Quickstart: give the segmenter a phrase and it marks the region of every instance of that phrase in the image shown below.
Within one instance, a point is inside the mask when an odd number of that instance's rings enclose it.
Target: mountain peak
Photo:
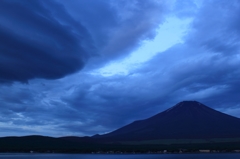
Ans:
[[[183,106],[187,107],[194,106],[200,106],[204,105],[197,101],[183,101],[175,105],[178,106]]]
[[[183,101],[179,103],[184,103],[185,104],[190,103],[194,104],[195,102],[195,104],[200,102],[196,101],[193,101],[189,100],[190,101]]]
[[[144,120],[137,121],[123,127],[110,133],[106,134],[100,137],[117,140],[144,140],[167,139],[172,139],[181,138],[185,139],[190,138],[195,138],[199,139],[204,138],[227,138],[240,137],[240,118],[233,117],[215,110],[196,101],[182,101],[174,106],[162,112]]]
[[[208,108],[208,107],[199,102],[195,101],[184,101],[180,102],[174,106],[164,111],[164,112],[168,112],[174,110],[182,110],[182,111],[187,109],[191,109],[204,108],[204,107],[207,108]]]

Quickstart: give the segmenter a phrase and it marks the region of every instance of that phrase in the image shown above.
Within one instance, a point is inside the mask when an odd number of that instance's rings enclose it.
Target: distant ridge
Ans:
[[[221,138],[240,138],[240,119],[220,112],[208,107],[203,104],[196,101],[183,101],[168,109],[154,116],[147,119],[143,120],[136,121],[112,132],[104,135],[99,135],[95,137],[102,140],[117,141],[137,141],[146,140],[169,139],[198,139]]]

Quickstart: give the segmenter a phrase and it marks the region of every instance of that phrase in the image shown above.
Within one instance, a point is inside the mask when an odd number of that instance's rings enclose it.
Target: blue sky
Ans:
[[[121,0],[72,0],[67,2],[63,0],[37,0],[33,1],[21,0],[0,0],[0,126],[1,130],[0,136],[18,136],[35,134],[53,136],[66,136],[70,135],[81,136],[107,133],[136,120],[147,118],[160,112],[184,100],[196,100],[212,108],[240,118],[240,42],[240,2],[236,0],[214,0],[208,1],[194,0],[161,0],[133,0],[129,1]]]

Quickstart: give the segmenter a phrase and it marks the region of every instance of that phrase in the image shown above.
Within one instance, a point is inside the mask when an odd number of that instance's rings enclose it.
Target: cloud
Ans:
[[[182,0],[180,1],[175,1],[172,6],[173,6],[172,9],[171,13],[178,17],[182,19],[195,16],[197,14],[198,8],[200,4],[200,2],[196,1]]]
[[[18,81],[27,83],[30,79],[42,78],[47,79],[58,79],[77,72],[83,68],[90,59],[92,60],[88,64],[89,68],[94,68],[99,67],[109,61],[114,59],[123,57],[127,55],[138,46],[140,45],[142,40],[154,38],[156,29],[163,20],[167,9],[165,2],[149,1],[141,1],[135,0],[130,2],[126,1],[72,1],[67,3],[64,1],[38,1],[31,2],[25,1],[7,1],[3,0],[1,3],[1,15],[0,19],[1,23],[0,31],[1,53],[1,57],[0,81],[3,83],[10,83],[14,81]]]
[[[217,53],[221,53],[228,56],[235,55],[239,48],[239,26],[238,28],[239,22],[235,15],[239,13],[240,5],[238,1],[233,1],[231,4],[226,1],[216,2],[217,1],[212,1],[208,3],[204,3],[193,24],[191,34],[187,40],[191,45],[196,45],[199,47],[204,47],[207,51]],[[214,5],[214,10],[213,8]]]
[[[0,61],[1,65],[0,70],[0,82],[7,82],[17,81],[26,82],[30,79],[38,78],[57,79],[78,71],[78,70],[82,69],[86,61],[91,54],[93,45],[92,41],[87,29],[71,18],[61,5],[52,1],[8,1],[2,0],[0,5],[1,9],[0,24],[1,22],[0,33],[0,45],[1,51],[0,53],[1,57]]]
[[[148,72],[155,75],[150,79],[157,79],[160,81],[166,81],[164,85],[159,85],[159,87],[168,87],[167,91],[171,88],[171,92],[165,91],[168,97],[168,100],[199,100],[204,103],[215,108],[224,108],[239,104],[236,96],[240,94],[236,90],[239,84],[236,80],[239,76],[239,41],[240,34],[239,33],[239,29],[235,25],[239,23],[236,19],[236,14],[238,14],[240,9],[238,0],[232,3],[228,3],[222,0],[220,4],[215,1],[210,1],[212,2],[202,4],[196,15],[187,35],[186,35],[184,44],[176,45],[164,52],[159,54],[146,64],[146,67],[140,70],[142,74]]]
[[[4,32],[6,39],[17,39],[20,48],[37,47],[40,42],[35,39],[30,43],[22,41],[20,37],[28,41],[32,32],[38,31],[44,39],[41,46],[56,45],[48,42],[55,39],[57,48],[58,44],[67,44],[66,48],[85,50],[77,53],[69,52],[69,57],[55,56],[55,52],[35,53],[41,57],[30,54],[21,58],[17,58],[16,54],[8,54],[9,59],[26,65],[34,70],[28,69],[32,76],[25,76],[24,72],[19,72],[10,71],[11,76],[0,75],[1,79],[12,81],[30,80],[28,84],[16,83],[9,85],[0,85],[0,123],[6,132],[13,131],[12,127],[19,126],[15,129],[23,134],[36,133],[56,136],[73,135],[82,136],[108,132],[137,120],[147,118],[168,108],[183,100],[197,100],[213,108],[239,117],[239,113],[233,113],[239,109],[240,70],[239,41],[240,36],[238,15],[240,10],[240,5],[238,1],[229,2],[225,1],[205,1],[201,4],[194,4],[190,1],[178,2],[173,9],[166,3],[159,3],[155,1],[117,1],[72,1],[67,4],[63,1],[53,2],[41,2],[35,1],[35,6],[41,9],[33,9],[28,5],[33,13],[42,17],[47,17],[52,20],[51,24],[53,28],[60,28],[61,31],[53,30],[60,34],[48,37],[49,34],[39,28],[29,29],[25,35],[9,27],[1,27],[12,32]],[[162,52],[158,53],[147,62],[138,64],[136,68],[131,69],[127,75],[102,76],[93,71],[93,68],[99,68],[110,61],[116,61],[128,55],[139,45],[143,39],[151,39],[156,28],[160,26],[164,19],[173,16],[182,19],[189,18],[194,19],[181,42]],[[67,66],[71,64],[76,72],[85,65],[85,58],[90,58],[87,63],[88,68],[71,75],[69,70],[64,73],[60,70],[61,76],[51,72],[51,77],[41,68],[36,60],[47,57],[65,62]],[[79,67],[75,67],[74,61],[68,60],[72,55],[84,60]],[[31,23],[30,19],[22,20],[24,25]],[[56,71],[55,67],[45,64],[50,70]],[[41,15],[39,10],[44,8],[48,11]],[[54,80],[38,79],[43,78],[52,79],[61,77],[61,79]],[[55,65],[54,60],[45,60]],[[11,68],[0,67],[0,70],[6,70]],[[11,45],[4,41],[6,48]],[[22,26],[18,26],[18,30],[24,30]],[[69,37],[68,41],[60,37]],[[1,3],[8,4],[11,2],[3,1]],[[24,59],[30,56],[37,58]],[[24,2],[18,2],[19,7]],[[92,44],[96,52],[92,51]],[[12,67],[19,67],[15,63]],[[50,131],[42,131],[46,128]],[[37,67],[41,70],[39,74]],[[168,7],[165,11],[164,6]]]
[[[149,1],[141,1],[137,0],[129,1],[114,1],[110,0],[104,1],[84,0],[80,1],[74,0],[73,1],[66,3],[62,1],[65,5],[70,14],[78,21],[82,21],[85,27],[86,26],[93,37],[96,44],[98,55],[91,58],[87,68],[91,69],[100,67],[110,61],[122,58],[129,54],[139,46],[143,40],[151,39],[155,36],[156,32],[155,31],[163,21],[168,12],[167,2],[162,2],[153,0]]]

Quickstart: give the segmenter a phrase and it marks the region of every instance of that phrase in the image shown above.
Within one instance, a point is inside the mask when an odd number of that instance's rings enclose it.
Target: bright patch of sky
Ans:
[[[152,40],[147,40],[143,41],[141,46],[127,57],[124,59],[112,62],[99,69],[93,71],[92,74],[99,74],[103,76],[123,75],[127,75],[131,72],[130,71],[138,67],[143,63],[149,60],[157,54],[162,52],[166,50],[172,46],[179,43],[184,43],[183,38],[187,31],[188,27],[192,20],[193,19],[180,19],[176,17],[171,17],[167,19],[166,19],[165,23],[161,24],[158,29],[155,38]]]

